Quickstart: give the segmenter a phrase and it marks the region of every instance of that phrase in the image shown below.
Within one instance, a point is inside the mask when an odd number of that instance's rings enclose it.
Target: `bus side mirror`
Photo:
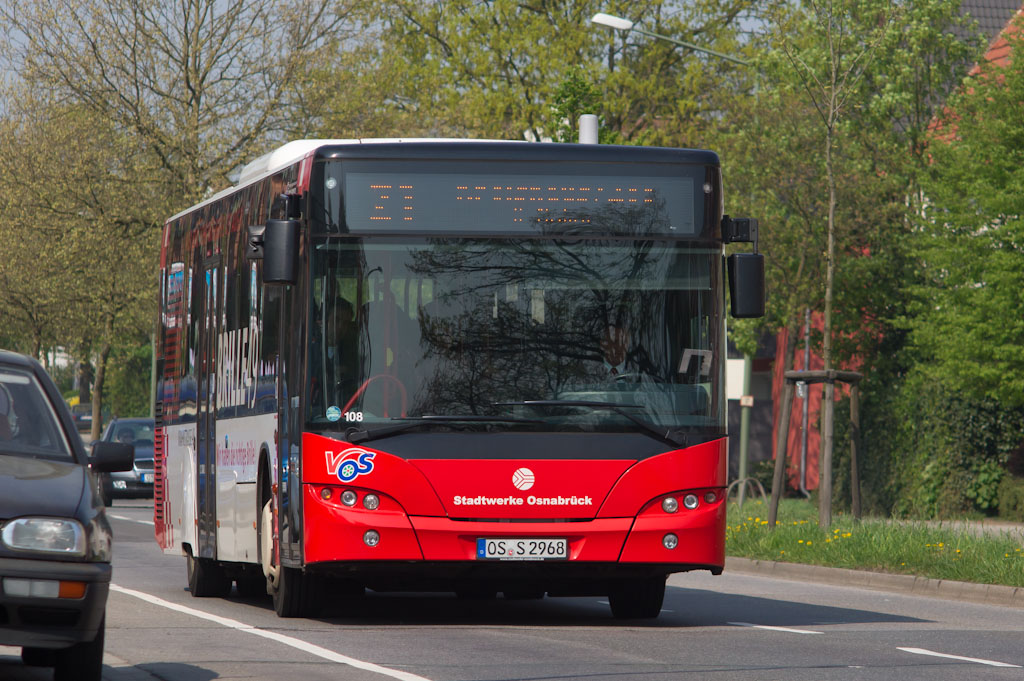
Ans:
[[[297,281],[300,238],[300,224],[299,220],[277,219],[268,219],[262,234],[263,265],[263,282],[267,284],[279,284],[294,285]],[[250,237],[253,229],[250,228]]]
[[[764,255],[757,253],[734,253],[728,257],[727,264],[731,305],[731,313],[734,318],[756,318],[763,317],[765,313],[765,284]]]

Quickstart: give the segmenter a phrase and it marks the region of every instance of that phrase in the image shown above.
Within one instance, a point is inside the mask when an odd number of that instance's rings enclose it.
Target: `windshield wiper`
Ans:
[[[542,408],[547,407],[584,407],[593,409],[610,411],[622,416],[640,427],[646,432],[672,444],[682,447],[687,446],[687,439],[685,434],[676,429],[665,429],[635,416],[627,411],[627,409],[644,409],[642,405],[616,403],[614,402],[582,400],[524,400],[526,401],[496,403],[492,406],[518,406]]]
[[[535,424],[541,424],[545,422],[537,419],[527,419],[515,417],[472,415],[421,415],[423,416],[394,417],[390,420],[402,422],[392,425],[369,429],[349,428],[345,433],[346,439],[352,443],[356,443],[383,438],[416,428],[434,424],[477,423],[495,422],[500,423]]]

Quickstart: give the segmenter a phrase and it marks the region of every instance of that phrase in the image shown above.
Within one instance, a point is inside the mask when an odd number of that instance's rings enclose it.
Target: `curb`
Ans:
[[[1024,587],[1016,587],[934,579],[911,575],[903,575],[810,565],[757,560],[735,557],[726,557],[725,571],[797,581],[810,581],[828,584],[910,594],[991,605],[1024,608]]]

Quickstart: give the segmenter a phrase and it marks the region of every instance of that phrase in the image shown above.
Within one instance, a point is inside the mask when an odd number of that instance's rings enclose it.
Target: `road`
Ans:
[[[333,604],[325,617],[313,620],[276,618],[268,598],[195,599],[187,592],[183,558],[163,555],[153,541],[150,511],[141,501],[116,501],[110,512],[115,532],[114,588],[108,604],[105,680],[115,681],[208,681],[214,679],[333,681],[512,681],[584,679],[588,681],[666,681],[670,679],[905,680],[1024,679],[1024,610],[727,573],[719,577],[700,572],[671,577],[662,616],[652,623],[621,623],[612,619],[607,604],[598,598],[546,599],[535,601],[461,601],[448,594],[369,594],[361,601]],[[52,678],[48,670],[23,667],[17,649],[0,647],[0,680],[33,681]]]

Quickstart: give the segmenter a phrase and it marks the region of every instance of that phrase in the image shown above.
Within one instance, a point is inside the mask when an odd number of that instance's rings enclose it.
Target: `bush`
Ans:
[[[973,400],[917,373],[885,378],[875,375],[866,380],[862,397],[862,439],[864,455],[860,466],[865,509],[907,517],[938,518],[977,514],[994,515],[1003,502],[1000,482],[1011,454],[1020,444],[1024,426],[1024,409],[1004,407],[992,400]],[[848,467],[848,458],[840,456],[836,458],[837,473],[842,480],[842,466]],[[837,445],[837,452],[842,452],[846,445]],[[837,413],[837,430],[842,421]]]
[[[999,516],[1004,519],[1013,521],[1024,522],[1024,479],[1005,475],[998,487],[998,500]]]

